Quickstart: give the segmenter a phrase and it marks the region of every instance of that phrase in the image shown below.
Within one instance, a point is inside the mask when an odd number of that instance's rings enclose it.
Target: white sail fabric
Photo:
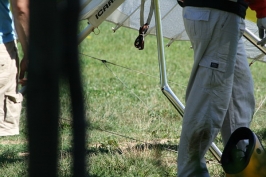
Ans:
[[[89,23],[95,27],[98,27],[102,21],[100,20],[105,20],[113,23],[117,26],[114,26],[114,31],[118,30],[121,27],[125,27],[137,30],[141,27],[140,22],[142,20],[147,21],[150,10],[151,0],[145,0],[144,7],[144,13],[142,14],[140,13],[141,9],[141,0],[81,0],[82,9],[80,13],[80,20],[85,20],[87,19]],[[166,45],[169,46],[173,42],[177,40],[189,40],[184,28],[182,16],[182,9],[177,2],[177,0],[160,0],[160,10],[162,21],[163,36],[169,39],[169,43]],[[256,47],[251,43],[248,40],[244,39],[245,41],[248,58],[255,59],[266,62],[266,58],[264,54]],[[246,20],[246,24],[248,29],[258,37],[258,29],[256,23]],[[146,34],[147,35],[151,34],[156,36],[155,21],[154,14],[151,20],[149,29]],[[100,17],[105,19],[99,19]]]

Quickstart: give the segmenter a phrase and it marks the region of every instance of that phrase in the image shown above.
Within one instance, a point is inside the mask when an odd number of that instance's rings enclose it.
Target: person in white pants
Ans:
[[[183,16],[185,28],[191,42],[194,53],[194,62],[189,81],[186,94],[186,105],[181,135],[178,152],[178,166],[177,177],[209,177],[209,173],[205,161],[204,157],[211,144],[221,130],[223,144],[225,145],[233,131],[240,127],[249,127],[251,122],[255,107],[253,81],[248,63],[243,41],[241,38],[245,30],[244,13],[240,15],[238,12],[234,13],[218,9],[214,8],[193,6],[193,3],[204,3],[207,1],[201,1],[185,0],[185,6],[183,9]],[[214,0],[212,5],[216,6]]]

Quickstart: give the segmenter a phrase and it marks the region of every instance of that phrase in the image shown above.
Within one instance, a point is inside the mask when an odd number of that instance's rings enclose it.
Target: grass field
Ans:
[[[176,161],[178,145],[181,128],[182,118],[162,93],[160,89],[160,81],[156,38],[152,36],[145,37],[145,49],[141,52],[132,45],[139,32],[124,28],[119,29],[115,34],[111,30],[112,24],[106,22],[99,27],[100,34],[91,34],[79,46],[84,92],[84,98],[86,105],[86,116],[90,124],[87,131],[88,136],[87,143],[87,168],[90,176],[99,177],[171,177],[176,176]],[[27,176],[27,161],[29,156],[27,148],[27,126],[25,122],[25,106],[22,112],[20,128],[21,127],[20,135],[9,137],[0,137],[0,175],[7,177],[22,177]],[[189,42],[180,41],[174,43],[165,49],[167,72],[170,86],[178,98],[184,103],[184,97],[193,55]],[[66,88],[62,85],[60,92],[60,140],[58,155],[59,162],[58,169],[58,176],[63,177],[71,176],[72,158],[70,151],[72,147],[71,113],[69,96]],[[256,61],[251,67],[255,84],[256,104],[256,111],[251,129],[258,134],[264,145],[266,138],[265,121],[264,117],[266,92],[265,90],[266,72],[264,64]],[[222,176],[222,171],[220,166],[211,155],[207,154],[208,165],[212,176]],[[214,142],[222,149],[221,140],[219,136]],[[80,28],[84,27],[85,23],[81,22]]]

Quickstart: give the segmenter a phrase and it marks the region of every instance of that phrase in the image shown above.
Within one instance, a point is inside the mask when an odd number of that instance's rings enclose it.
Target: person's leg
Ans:
[[[237,128],[242,127],[249,127],[251,122],[255,107],[254,89],[252,76],[250,70],[245,50],[244,44],[241,39],[239,42],[235,68],[234,81],[232,95],[230,102],[228,111],[225,118],[221,131],[224,146],[225,146],[230,136]]]
[[[194,52],[194,63],[186,93],[186,105],[178,153],[178,177],[207,177],[209,176],[204,157],[206,152],[210,146],[220,129],[227,111],[232,91],[235,60],[237,44],[240,38],[240,17],[234,14],[212,9],[204,8],[184,7],[184,21],[187,32],[192,44]]]
[[[6,136],[19,134],[19,122],[21,109],[22,95],[17,92],[17,76],[18,66],[17,68],[18,61],[17,50],[14,42],[11,42],[1,45],[0,50],[0,136]]]

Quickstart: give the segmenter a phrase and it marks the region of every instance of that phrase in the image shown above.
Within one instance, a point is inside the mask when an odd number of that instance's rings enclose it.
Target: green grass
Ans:
[[[83,83],[86,116],[90,124],[87,131],[88,137],[86,145],[87,149],[87,169],[91,176],[100,177],[104,176],[117,177],[145,177],[176,176],[176,167],[177,149],[181,128],[182,118],[162,93],[160,89],[160,80],[156,36],[146,36],[145,41],[145,49],[140,51],[134,47],[134,41],[139,32],[121,27],[115,34],[111,31],[112,24],[105,22],[99,27],[100,35],[90,34],[79,46]],[[27,176],[28,161],[27,138],[27,132],[25,120],[25,106],[21,117],[21,135],[10,137],[0,137],[0,176],[15,177]],[[184,103],[184,97],[193,55],[189,42],[179,41],[165,48],[167,72],[170,86],[179,99]],[[58,176],[66,177],[71,176],[72,158],[70,153],[72,148],[71,112],[69,95],[66,87],[62,84],[60,91],[60,140],[58,156],[59,161],[58,170]],[[258,112],[255,114],[251,129],[261,137],[264,144],[266,139],[264,114],[265,110],[265,92],[266,71],[262,62],[255,62],[251,68],[254,78]],[[220,166],[211,155],[207,154],[208,165],[212,176],[222,176],[222,171]],[[219,137],[214,142],[222,149],[221,138]],[[85,22],[81,22],[79,29],[83,29]],[[106,60],[111,63],[104,63],[99,60]],[[93,60],[90,56],[98,58]]]

